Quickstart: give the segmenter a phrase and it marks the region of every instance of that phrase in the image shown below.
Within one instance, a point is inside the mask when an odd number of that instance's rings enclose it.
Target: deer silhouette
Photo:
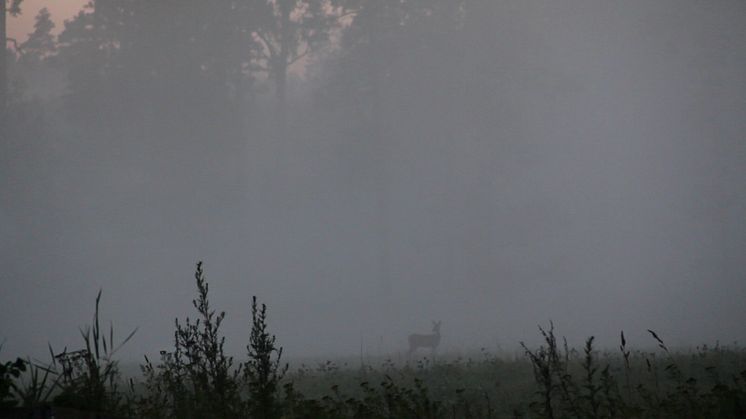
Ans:
[[[419,348],[431,348],[433,354],[439,344],[441,336],[440,331],[441,321],[433,322],[432,334],[413,334],[409,335],[408,340],[409,345],[408,356],[415,352]]]

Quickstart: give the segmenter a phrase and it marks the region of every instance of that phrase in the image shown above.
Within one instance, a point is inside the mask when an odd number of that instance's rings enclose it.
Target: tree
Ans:
[[[57,52],[56,36],[52,33],[55,25],[47,8],[42,8],[35,17],[34,30],[28,34],[27,39],[18,46],[17,59],[11,69],[11,83],[17,96],[24,98],[26,103],[39,105],[62,96],[66,90],[65,75],[58,66],[56,58]]]
[[[287,115],[286,105],[287,76],[290,67],[306,56],[323,41],[327,40],[330,32],[337,21],[327,8],[328,3],[323,0],[257,0],[250,9],[254,28],[253,35],[262,47],[258,58],[263,68],[273,81],[280,129],[284,128]]]
[[[16,16],[21,13],[20,6],[22,0],[0,0],[0,48],[3,48],[0,52],[0,117],[4,117],[5,113],[5,109],[8,99],[8,61],[7,44],[9,40],[7,36],[7,15]]]
[[[99,113],[110,108],[112,117],[107,126],[115,125],[123,112],[136,119],[143,118],[145,125],[158,124],[169,129],[184,127],[186,136],[205,124],[208,115],[238,115],[252,90],[257,47],[250,24],[249,3],[239,0],[212,2],[193,0],[131,0],[127,1],[95,0],[68,23],[60,36],[60,60],[68,69],[72,107]],[[128,126],[137,122],[130,120]]]
[[[120,46],[119,34],[122,26],[123,2],[92,0],[73,18],[65,22],[65,27],[58,37],[59,47],[59,60],[66,70],[69,94],[67,98],[70,105],[68,109],[77,111],[82,115],[87,115],[94,120],[98,119],[109,103],[113,99],[109,88],[112,74],[117,67],[115,63]]]
[[[341,0],[336,3],[342,8],[341,15],[350,17],[349,23],[342,32],[340,46],[326,72],[328,76],[320,95],[322,102],[333,108],[345,123],[328,125],[344,127],[346,131],[330,134],[355,139],[356,154],[360,160],[356,165],[363,187],[370,188],[375,217],[370,224],[375,227],[377,265],[379,270],[376,274],[384,296],[392,293],[392,251],[395,208],[391,207],[390,190],[392,186],[391,174],[398,141],[412,141],[412,137],[428,138],[448,131],[447,121],[451,118],[448,112],[438,112],[437,120],[432,118],[434,106],[447,108],[452,92],[443,88],[455,64],[444,61],[443,57],[459,51],[451,46],[461,22],[465,2],[453,0],[383,0],[377,1]]]
[[[28,39],[20,45],[20,49],[22,52],[21,61],[28,64],[34,65],[38,64],[46,58],[54,54],[57,48],[54,35],[51,33],[55,25],[47,8],[42,8],[35,18],[34,32],[30,33]]]

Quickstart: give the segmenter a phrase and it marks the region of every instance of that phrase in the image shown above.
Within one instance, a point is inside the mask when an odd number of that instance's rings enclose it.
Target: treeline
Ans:
[[[9,89],[5,119],[1,125],[0,176],[19,180],[16,190],[3,191],[19,207],[51,207],[49,200],[64,194],[64,206],[92,197],[131,224],[164,212],[181,229],[209,211],[193,205],[192,188],[202,188],[206,202],[218,203],[234,212],[220,218],[226,221],[236,213],[281,214],[288,209],[318,206],[311,197],[325,195],[330,207],[353,219],[371,216],[354,222],[371,227],[357,240],[362,255],[376,253],[370,281],[387,293],[399,262],[393,238],[398,224],[411,224],[388,203],[405,193],[403,188],[420,192],[414,199],[424,207],[479,199],[488,191],[461,187],[465,176],[475,177],[494,166],[488,160],[502,144],[496,140],[495,125],[506,113],[500,110],[507,99],[500,94],[511,53],[501,50],[495,24],[507,32],[517,29],[492,1],[238,0],[205,2],[190,0],[96,0],[67,22],[56,37],[53,18],[45,9],[38,13],[35,29],[26,41],[8,45]],[[441,242],[443,237],[461,237],[457,231],[446,231],[445,218],[460,216],[457,208],[431,213],[427,222],[440,227],[421,240]],[[469,218],[476,228],[488,212],[475,209]],[[68,225],[99,217],[102,211],[87,217],[76,217]],[[474,170],[461,173],[454,168],[465,163]],[[473,154],[481,157],[477,163],[466,162]],[[151,211],[139,214],[145,200]],[[464,266],[481,266],[464,258]]]
[[[325,81],[319,87],[319,96],[332,96],[337,109],[347,109],[356,102],[368,102],[368,108],[382,107],[375,100],[386,100],[386,90],[411,85],[408,96],[422,97],[424,86],[450,87],[442,84],[461,65],[459,60],[438,60],[445,52],[464,45],[465,20],[473,7],[467,8],[464,1],[263,0],[230,0],[206,3],[197,1],[93,0],[65,25],[58,37],[53,34],[55,24],[46,8],[36,16],[35,28],[26,41],[9,44],[8,56],[11,60],[10,95],[7,99],[11,104],[38,94],[47,99],[60,99],[70,116],[108,126],[117,122],[127,125],[158,122],[164,125],[189,123],[195,116],[200,124],[219,114],[228,119],[246,120],[264,92],[271,92],[278,112],[277,120],[294,117],[286,108],[289,78],[324,74]],[[366,113],[353,106],[360,116]],[[467,81],[466,76],[452,83]]]

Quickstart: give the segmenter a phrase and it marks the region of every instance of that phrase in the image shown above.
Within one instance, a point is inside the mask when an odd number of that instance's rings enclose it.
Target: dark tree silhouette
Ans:
[[[278,108],[278,120],[280,128],[284,127],[286,120],[287,80],[288,70],[292,65],[305,57],[317,46],[323,41],[327,40],[329,33],[337,22],[336,18],[325,9],[326,1],[322,0],[258,0],[253,3],[251,11],[254,27],[254,35],[256,39],[262,46],[258,60],[274,82],[276,103]]]
[[[35,18],[34,32],[30,33],[28,39],[19,46],[22,53],[20,60],[22,64],[31,65],[38,65],[46,58],[54,54],[57,48],[55,37],[52,33],[55,25],[47,8],[42,8]]]
[[[0,116],[5,117],[5,109],[8,99],[8,59],[7,46],[9,39],[7,36],[7,15],[15,16],[21,13],[20,6],[23,0],[0,0],[0,48],[3,48],[0,52]]]
[[[372,224],[376,226],[377,275],[383,295],[392,293],[392,250],[395,209],[391,207],[391,174],[393,157],[398,139],[394,127],[399,126],[404,117],[426,116],[416,132],[429,131],[428,126],[436,124],[440,133],[448,127],[439,123],[449,119],[448,114],[441,114],[438,121],[431,120],[432,110],[416,105],[423,102],[435,107],[452,98],[438,95],[431,74],[439,74],[433,69],[450,66],[442,61],[443,48],[449,48],[448,53],[453,53],[453,48],[441,41],[453,36],[460,23],[463,6],[462,1],[374,1],[349,0],[337,2],[343,15],[351,19],[342,34],[339,52],[327,69],[330,74],[321,94],[322,101],[338,111],[349,122],[343,125],[350,130],[338,134],[354,140],[361,159],[358,169],[375,198],[375,218]]]

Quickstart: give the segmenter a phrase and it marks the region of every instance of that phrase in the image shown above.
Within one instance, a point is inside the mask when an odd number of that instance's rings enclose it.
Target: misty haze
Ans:
[[[407,360],[488,352],[517,356],[545,341],[536,327],[553,325],[577,348],[591,335],[597,348],[617,349],[621,330],[636,348],[653,350],[659,345],[647,330],[655,330],[669,348],[687,350],[706,343],[744,344],[746,329],[746,2],[739,0],[225,0],[93,0],[66,20],[47,11],[45,1],[0,0],[4,8],[0,39],[6,47],[0,66],[0,360],[22,357],[49,358],[48,343],[57,350],[81,348],[80,328],[90,323],[99,289],[102,326],[113,322],[119,340],[138,328],[116,357],[133,365],[174,347],[174,320],[195,316],[195,265],[202,260],[212,307],[227,314],[221,328],[228,354],[243,360],[252,320],[252,295],[267,306],[268,325],[286,359]],[[21,26],[20,16],[38,12],[33,26]]]

